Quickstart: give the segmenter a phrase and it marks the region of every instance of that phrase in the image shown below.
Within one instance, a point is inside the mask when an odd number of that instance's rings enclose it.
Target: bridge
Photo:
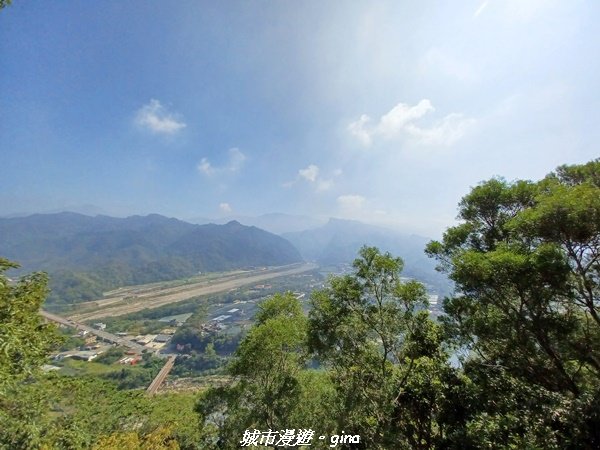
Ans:
[[[148,395],[154,395],[158,390],[160,386],[166,378],[169,373],[173,367],[176,357],[175,355],[171,355],[165,364],[155,378],[148,387],[146,391]]]
[[[50,321],[63,325],[87,332],[96,336],[104,341],[127,347],[141,353],[146,347],[124,338],[74,321],[40,309],[41,316]],[[148,387],[146,392],[150,395],[154,395],[166,378],[173,367],[176,359],[176,355],[169,355],[168,359],[157,375]]]

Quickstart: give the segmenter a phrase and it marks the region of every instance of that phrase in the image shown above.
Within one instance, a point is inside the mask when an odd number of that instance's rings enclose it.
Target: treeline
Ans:
[[[201,448],[238,448],[246,430],[314,429],[315,436],[349,435],[360,436],[360,443],[342,444],[343,448],[386,449],[600,449],[600,159],[581,166],[563,166],[539,182],[490,180],[474,188],[459,204],[461,224],[447,230],[441,242],[431,242],[426,249],[456,284],[456,293],[444,301],[445,315],[436,323],[427,316],[425,288],[417,282],[399,282],[402,260],[365,246],[354,263],[354,274],[331,279],[327,288],[313,295],[311,312],[306,318],[293,296],[276,296],[262,304],[255,325],[241,344],[228,371],[234,380],[227,386],[207,390],[196,404],[205,438]],[[461,355],[459,365],[449,364],[452,355]],[[317,360],[320,369],[310,369]]]
[[[43,323],[38,311],[47,293],[45,275],[34,274],[14,284],[0,277],[0,448],[14,449],[71,448],[238,449],[246,430],[277,431],[312,429],[315,433],[313,447],[328,445],[317,436],[350,435],[360,437],[360,443],[340,443],[337,448],[390,449],[600,449],[600,211],[600,159],[584,165],[562,167],[539,182],[490,180],[474,188],[459,204],[460,224],[447,230],[442,240],[428,244],[427,251],[455,283],[456,293],[444,300],[444,314],[438,322],[428,316],[426,291],[418,281],[401,282],[402,260],[371,246],[362,248],[351,274],[330,279],[326,288],[313,293],[308,317],[293,295],[278,295],[261,302],[254,325],[244,337],[227,369],[230,383],[204,391],[196,401],[195,416],[176,402],[161,401],[158,415],[152,400],[132,391],[118,391],[113,383],[43,376],[38,372],[51,349],[60,345],[52,326]],[[219,364],[215,344],[206,343],[189,368]],[[7,260],[0,260],[0,273],[12,266]],[[459,354],[459,365],[449,362]]]
[[[104,292],[109,291],[118,287],[164,281],[188,277],[197,274],[197,269],[191,262],[178,258],[170,258],[167,260],[155,261],[139,266],[134,266],[130,264],[116,262],[95,268],[89,271],[61,270],[53,273],[50,283],[50,293],[46,303],[49,308],[57,311],[77,303],[98,299],[102,297]]]

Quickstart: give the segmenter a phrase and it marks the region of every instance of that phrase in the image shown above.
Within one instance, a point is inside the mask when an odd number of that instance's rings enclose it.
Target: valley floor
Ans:
[[[311,271],[317,268],[317,264],[309,263],[303,263],[264,269],[259,269],[246,272],[237,272],[225,275],[221,278],[201,281],[180,286],[172,287],[164,287],[160,285],[150,289],[138,288],[137,293],[125,290],[117,296],[79,304],[76,312],[67,316],[73,321],[87,321],[105,317],[111,317],[123,315],[147,309],[151,309],[203,295],[207,295],[222,292],[275,278]]]

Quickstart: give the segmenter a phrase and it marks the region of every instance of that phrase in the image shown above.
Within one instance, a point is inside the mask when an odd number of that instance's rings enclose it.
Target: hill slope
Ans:
[[[188,276],[201,271],[219,271],[252,266],[281,265],[302,261],[299,252],[285,239],[257,228],[244,226],[234,221],[221,225],[196,225],[158,215],[134,216],[122,219],[105,216],[92,217],[74,213],[38,214],[26,217],[0,219],[0,256],[19,262],[22,266],[21,272],[44,270],[51,274],[51,303],[72,303],[100,296],[103,290],[124,285],[166,280]]]
[[[451,289],[451,285],[446,277],[435,271],[435,263],[424,254],[425,246],[430,239],[420,236],[404,234],[384,228],[366,224],[356,221],[336,219],[332,218],[328,223],[321,227],[300,232],[286,233],[281,235],[287,239],[299,250],[304,259],[317,262],[323,265],[329,265],[352,262],[356,257],[359,249],[364,245],[376,246],[383,251],[388,251],[394,255],[402,257],[405,263],[403,275],[416,278],[429,284],[441,294],[448,293]]]

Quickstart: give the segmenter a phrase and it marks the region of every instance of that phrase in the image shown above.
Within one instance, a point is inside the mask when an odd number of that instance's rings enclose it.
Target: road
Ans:
[[[41,315],[48,320],[53,322],[88,332],[96,336],[105,341],[123,346],[139,352],[147,349],[146,347],[129,340],[104,331],[99,330],[94,328],[56,315],[43,310],[39,310]]]
[[[106,304],[95,311],[78,313],[69,316],[74,321],[85,321],[108,317],[118,316],[147,309],[153,309],[167,304],[179,302],[203,295],[208,295],[227,291],[244,286],[256,284],[274,278],[298,274],[316,269],[318,265],[310,263],[304,263],[270,269],[265,271],[256,271],[245,274],[237,275],[233,277],[229,276],[222,279],[213,280],[209,283],[205,282],[187,285],[183,287],[164,289],[158,289],[154,292],[131,299],[111,300],[110,304]],[[102,300],[89,303],[101,304]]]
[[[173,367],[176,357],[173,355],[171,355],[165,364],[155,378],[148,387],[146,391],[148,395],[154,395],[158,390],[160,386],[166,378],[169,373]]]

